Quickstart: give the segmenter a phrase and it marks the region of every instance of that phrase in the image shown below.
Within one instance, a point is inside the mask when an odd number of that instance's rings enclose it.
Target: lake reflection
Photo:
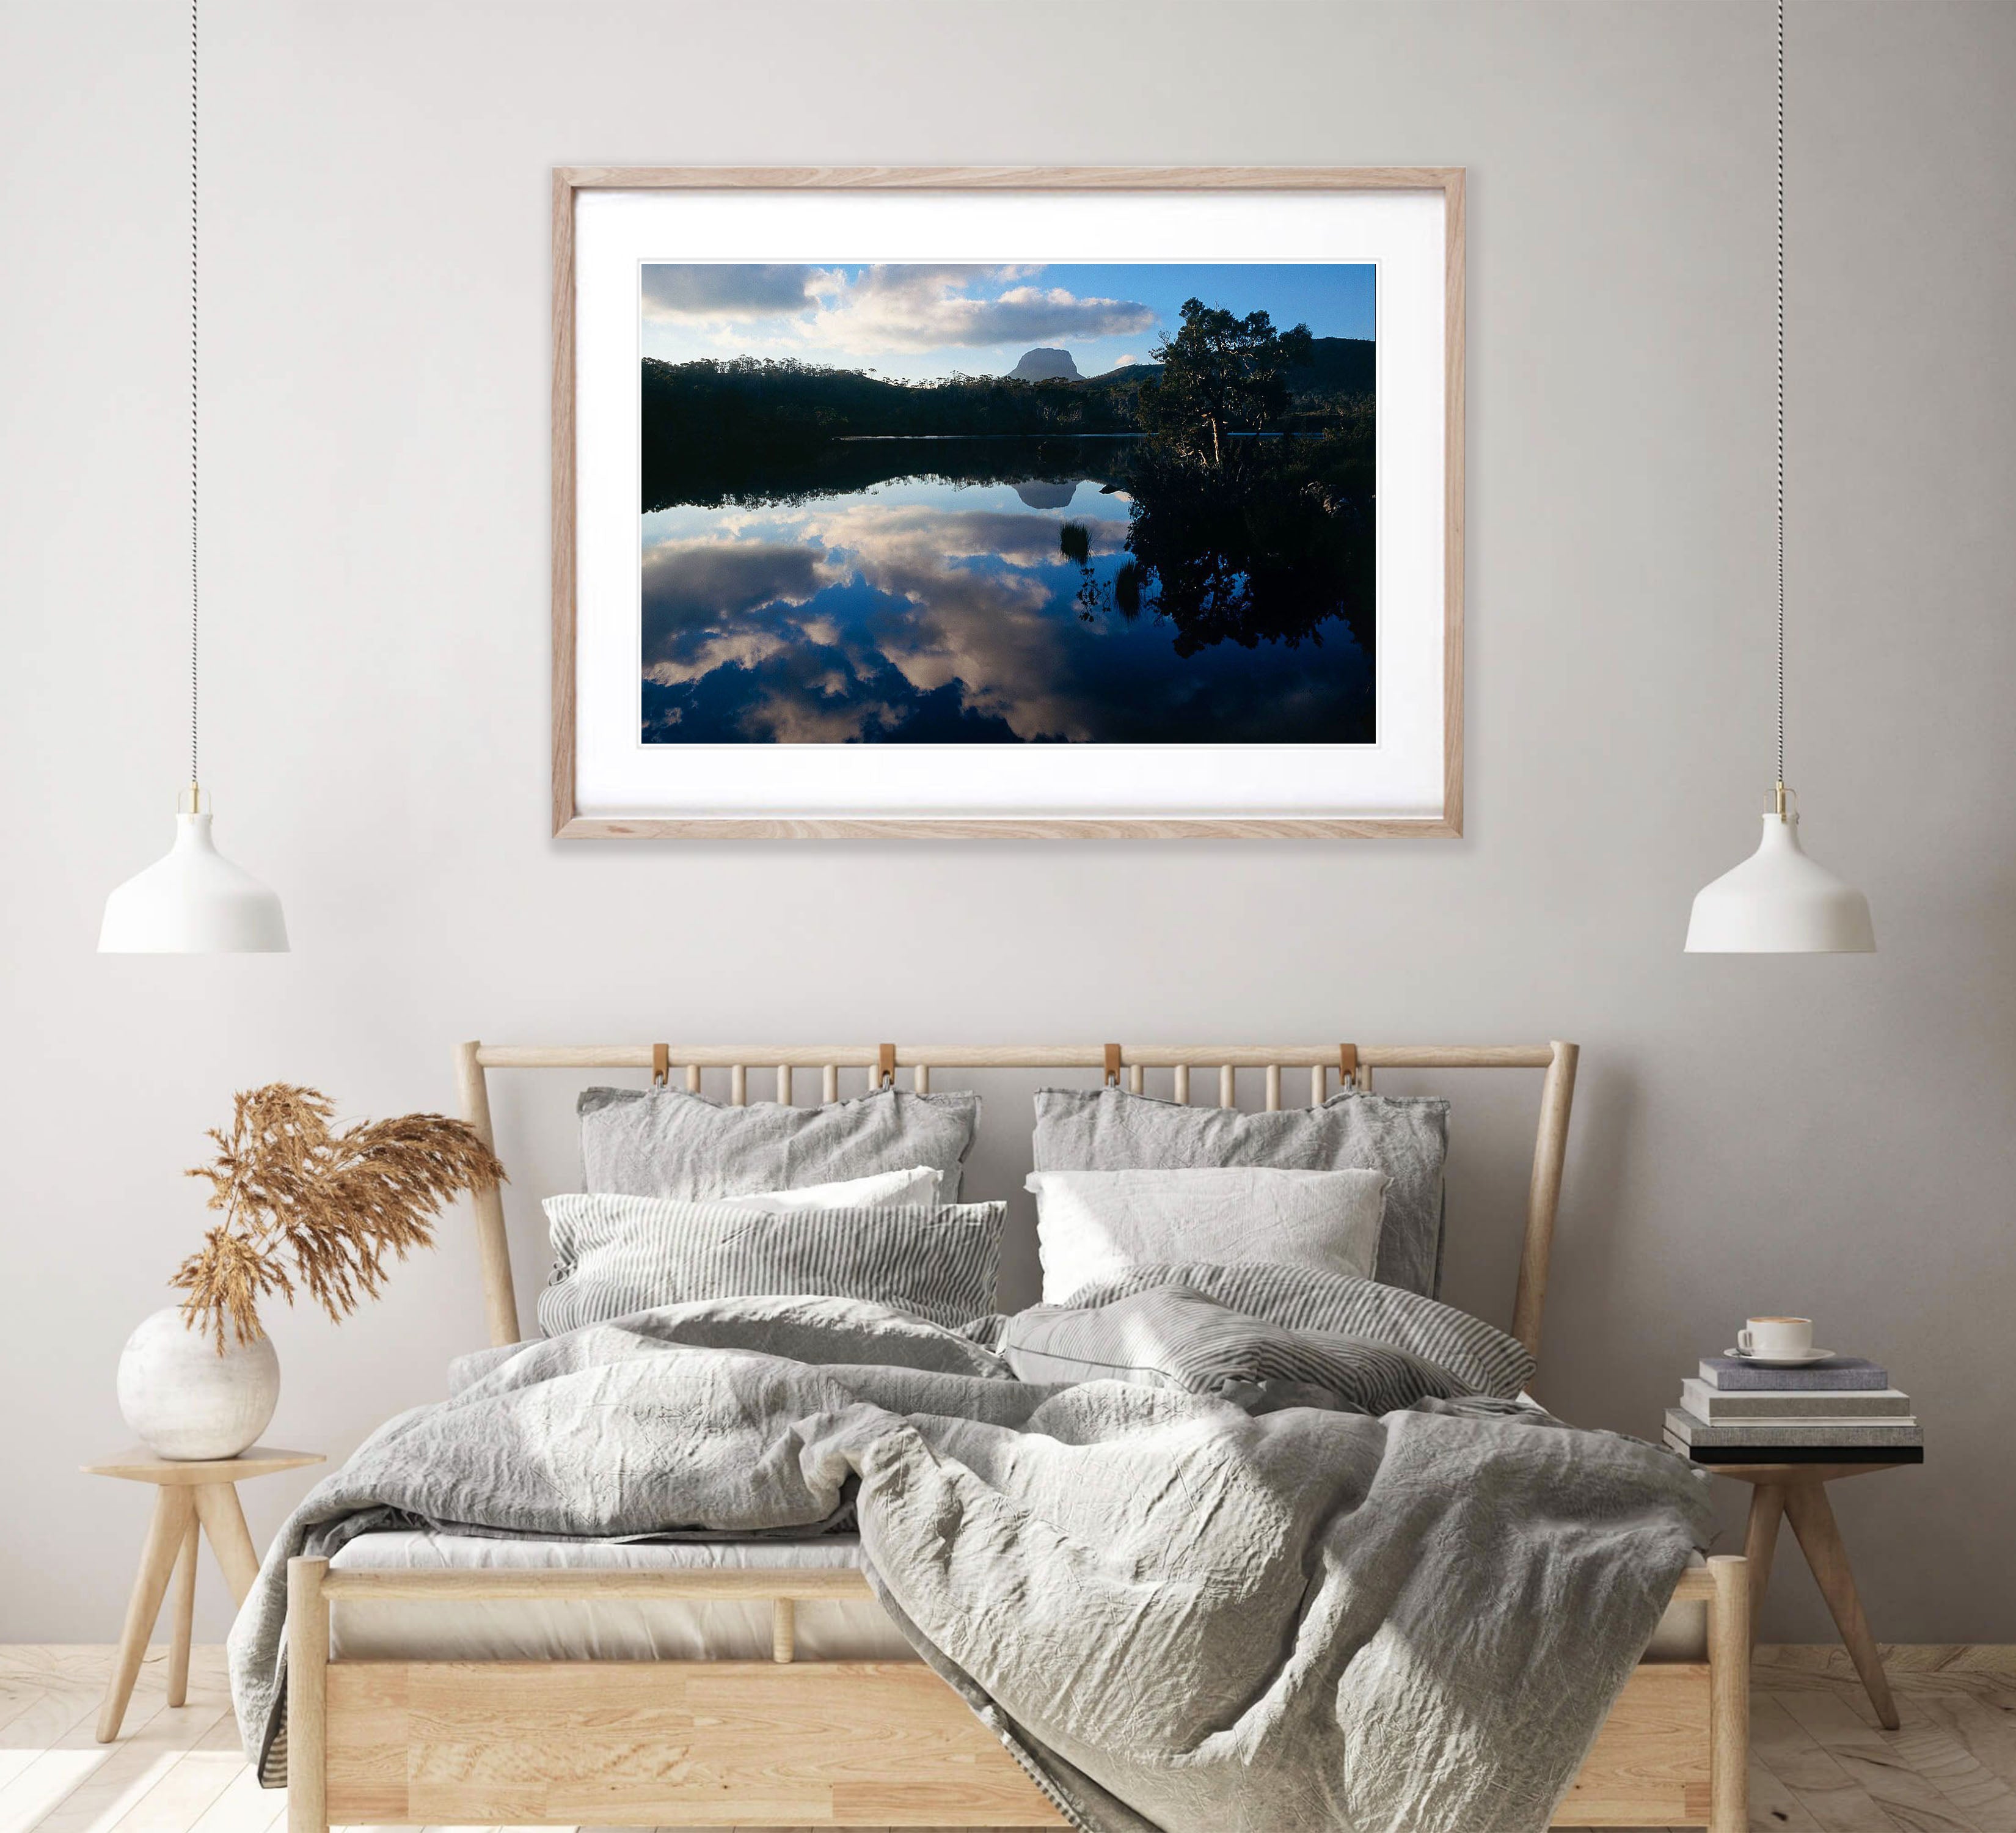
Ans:
[[[1279,528],[1261,527],[1172,556],[1180,505],[1142,513],[1125,484],[1128,442],[993,441],[985,464],[949,466],[923,441],[874,441],[886,468],[913,474],[766,502],[657,508],[643,517],[643,737],[646,743],[1017,742],[1369,742],[1373,736],[1372,660],[1343,611],[1345,597]],[[1145,556],[1152,528],[1158,571],[1145,574],[1129,550],[1131,535]]]

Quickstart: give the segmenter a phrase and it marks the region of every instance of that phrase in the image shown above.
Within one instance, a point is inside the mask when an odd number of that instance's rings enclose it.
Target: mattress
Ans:
[[[773,1615],[768,1601],[603,1600],[546,1602],[517,1598],[491,1601],[331,1602],[331,1655],[337,1658],[430,1660],[771,1660]],[[816,1540],[664,1543],[506,1539],[419,1531],[368,1533],[348,1542],[330,1561],[335,1570],[531,1570],[690,1571],[853,1568],[862,1564],[859,1536],[833,1535]],[[800,1601],[794,1608],[794,1648],[799,1660],[909,1661],[918,1658],[877,1602],[865,1593],[859,1599]]]
[[[768,1602],[614,1600],[544,1602],[535,1600],[349,1602],[331,1600],[331,1655],[337,1658],[432,1661],[768,1660],[772,1658],[772,1613]],[[722,1541],[679,1543],[502,1539],[425,1531],[366,1533],[348,1542],[330,1561],[335,1570],[540,1570],[685,1571],[859,1568],[862,1556],[858,1536],[833,1535],[809,1541]],[[798,1660],[907,1661],[918,1658],[877,1601],[866,1595],[857,1600],[799,1601],[794,1612],[795,1651]],[[1698,1601],[1669,1604],[1646,1656],[1651,1661],[1699,1661],[1706,1658],[1706,1605]]]

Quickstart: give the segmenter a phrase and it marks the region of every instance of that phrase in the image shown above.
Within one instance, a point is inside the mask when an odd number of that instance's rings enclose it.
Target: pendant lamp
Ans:
[[[1690,953],[1798,953],[1874,952],[1875,943],[1867,898],[1806,855],[1798,841],[1797,800],[1784,783],[1785,511],[1785,4],[1778,0],[1777,13],[1777,777],[1771,808],[1763,814],[1761,844],[1750,859],[1701,889],[1694,901],[1685,948]]]
[[[272,891],[218,852],[211,832],[212,814],[199,781],[198,366],[198,23],[196,0],[192,0],[190,16],[190,761],[189,786],[178,798],[176,836],[166,856],[113,891],[106,904],[99,945],[100,953],[201,953],[286,952],[290,945],[279,899]]]

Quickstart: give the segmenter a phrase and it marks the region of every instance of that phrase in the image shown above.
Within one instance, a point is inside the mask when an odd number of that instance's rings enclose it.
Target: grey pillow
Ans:
[[[957,1325],[992,1309],[1005,1204],[767,1212],[740,1205],[596,1194],[567,1194],[545,1199],[555,1262],[552,1278],[538,1300],[539,1324],[549,1336],[661,1305],[740,1296],[818,1295],[871,1300],[945,1326]]]
[[[1424,1398],[1456,1399],[1473,1392],[1462,1379],[1403,1349],[1333,1334],[1294,1331],[1234,1309],[1185,1285],[1157,1285],[1093,1307],[1041,1307],[1010,1317],[995,1346],[1018,1379],[1029,1382],[1068,1384],[1096,1379],[1117,1379],[1215,1395],[1255,1413],[1295,1405],[1312,1405],[1378,1415],[1411,1406]]]
[[[1381,1282],[1428,1296],[1438,1289],[1449,1103],[1441,1097],[1391,1097],[1345,1091],[1318,1107],[1254,1114],[1175,1104],[1109,1087],[1100,1090],[1045,1089],[1036,1094],[1035,1170],[1113,1170],[1255,1165],[1288,1169],[1365,1169],[1386,1172],[1390,1179],[1374,1277]]]
[[[585,1181],[589,1191],[702,1200],[817,1184],[927,1165],[940,1172],[939,1201],[956,1203],[978,1118],[979,1097],[969,1090],[922,1095],[886,1088],[863,1097],[806,1108],[764,1102],[736,1107],[678,1089],[592,1087],[578,1102]]]
[[[1076,1295],[1069,1313],[1078,1316],[1157,1287],[1179,1287],[1236,1312],[1293,1332],[1334,1354],[1345,1340],[1399,1351],[1453,1377],[1463,1391],[1510,1400],[1531,1380],[1535,1363],[1521,1343],[1484,1320],[1428,1298],[1382,1283],[1270,1262],[1189,1263],[1140,1266]],[[991,1337],[968,1332],[989,1346],[1003,1349],[1006,1332],[1039,1312],[1021,1313]]]

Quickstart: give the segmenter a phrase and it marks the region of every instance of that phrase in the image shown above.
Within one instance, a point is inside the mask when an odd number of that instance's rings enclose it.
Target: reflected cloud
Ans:
[[[875,653],[923,693],[959,685],[963,707],[1004,723],[1019,739],[1086,740],[1098,729],[1097,709],[1071,691],[1068,631],[1053,614],[1058,585],[1039,572],[1060,562],[1062,519],[991,510],[948,510],[916,505],[887,506],[870,501],[808,520],[808,532],[852,559],[861,578],[892,603],[869,616],[862,628]],[[1092,531],[1095,553],[1115,555],[1124,549],[1125,525],[1108,520]],[[966,564],[988,558],[1005,564],[999,567]]]
[[[872,562],[890,564],[927,555],[950,558],[994,556],[1023,567],[1051,563],[1058,559],[1064,518],[987,509],[945,510],[921,504],[884,504],[868,498],[843,508],[818,505],[807,511],[807,531],[830,547],[853,550]],[[1093,553],[1115,555],[1124,549],[1128,524],[1110,517],[1090,525]]]
[[[646,741],[779,743],[1151,740],[1183,736],[1279,740],[1342,735],[1353,708],[1369,707],[1370,668],[1346,632],[1296,653],[1273,643],[1189,661],[1175,654],[1168,625],[1151,616],[1133,621],[1087,614],[1075,596],[1082,571],[1061,553],[1064,516],[988,504],[965,507],[859,496],[720,514],[713,535],[662,540],[644,555],[643,697]],[[1110,516],[1082,519],[1092,564],[1106,567],[1124,553],[1129,524]],[[996,504],[1067,489],[1035,481],[996,492]],[[945,505],[963,493],[941,486]]]
[[[663,542],[646,551],[643,561],[641,660],[646,679],[665,686],[692,680],[725,665],[749,666],[787,650],[797,637],[783,613],[808,601],[842,575],[824,562],[819,549],[803,544],[700,538]]]
[[[801,604],[837,577],[816,549],[803,542],[746,542],[704,537],[664,542],[646,551],[641,567],[644,656],[650,661],[665,639],[681,629],[697,627],[776,601]]]

